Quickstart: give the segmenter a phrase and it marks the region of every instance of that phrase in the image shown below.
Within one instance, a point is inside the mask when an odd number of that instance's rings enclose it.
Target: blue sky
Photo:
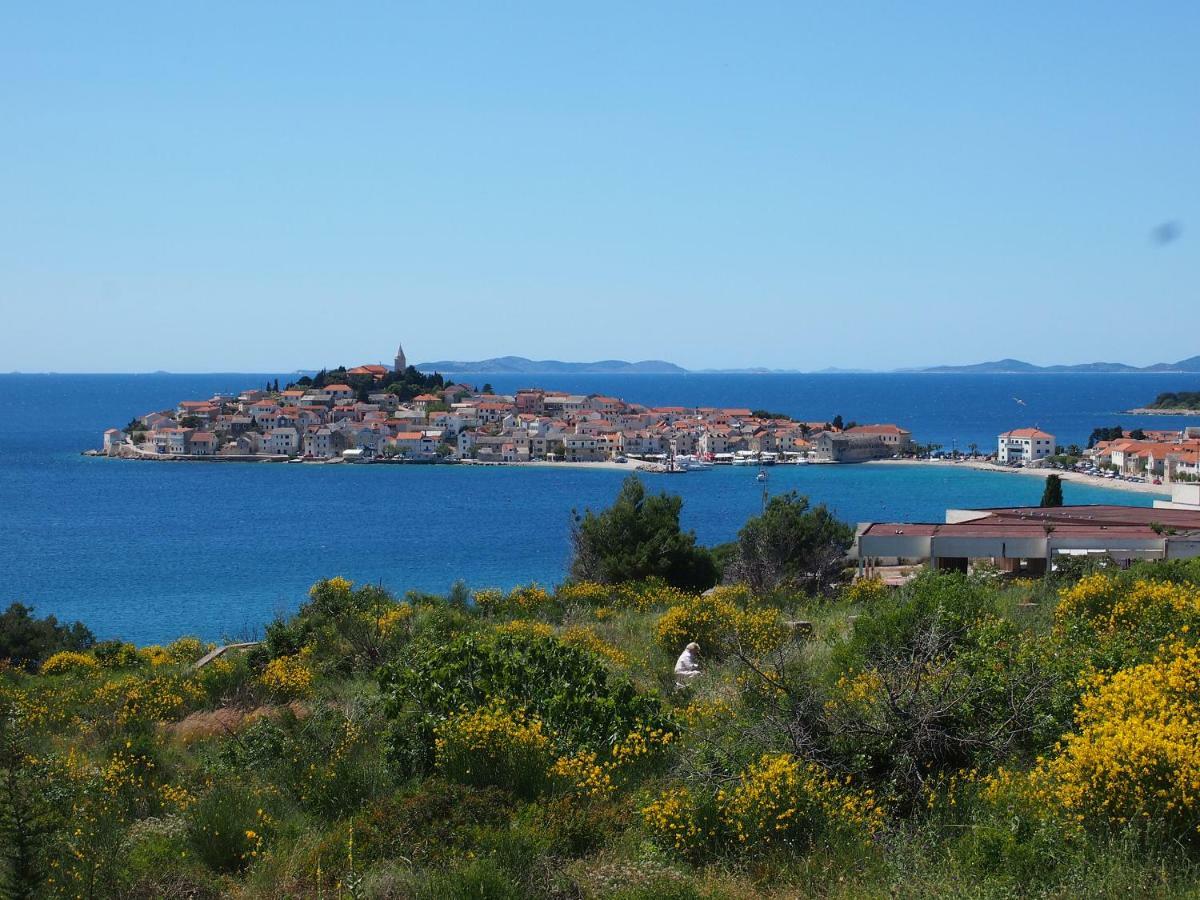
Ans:
[[[82,3],[6,3],[0,21],[0,371],[275,371],[389,358],[401,338],[411,361],[510,354],[567,359],[664,358],[689,366],[883,367],[1016,356],[1040,362],[1174,360],[1200,352],[1200,6],[1194,3],[822,4]],[[1150,231],[1165,220],[1183,223],[1179,239],[1156,246]]]

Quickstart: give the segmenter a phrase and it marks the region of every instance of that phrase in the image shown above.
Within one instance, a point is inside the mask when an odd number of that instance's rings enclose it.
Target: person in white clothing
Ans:
[[[675,665],[674,672],[676,679],[677,687],[682,687],[701,674],[701,669],[699,661],[700,647],[696,642],[690,642],[679,657]]]

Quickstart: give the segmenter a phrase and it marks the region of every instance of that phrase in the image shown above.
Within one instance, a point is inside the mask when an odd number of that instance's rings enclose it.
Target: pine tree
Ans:
[[[1056,474],[1051,474],[1046,477],[1044,492],[1041,499],[1040,506],[1045,508],[1054,507],[1061,507],[1063,504],[1063,499],[1062,484],[1060,476]]]

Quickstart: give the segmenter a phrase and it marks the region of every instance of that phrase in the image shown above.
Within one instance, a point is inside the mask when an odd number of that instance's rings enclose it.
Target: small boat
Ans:
[[[764,468],[760,468],[760,470],[756,477],[756,481],[760,482],[766,482],[768,479],[768,474]]]

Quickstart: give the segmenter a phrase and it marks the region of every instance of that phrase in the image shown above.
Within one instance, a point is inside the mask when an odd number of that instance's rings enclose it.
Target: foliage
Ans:
[[[552,637],[511,631],[462,635],[450,643],[414,647],[410,657],[389,667],[380,675],[393,721],[393,753],[403,768],[427,768],[437,727],[443,719],[460,711],[499,701],[539,719],[565,748],[580,746],[598,749],[610,746],[638,723],[666,723],[658,698],[638,691],[629,680],[613,675],[592,653],[565,644]]]
[[[788,637],[789,631],[774,608],[766,608],[747,610],[740,608],[728,599],[728,593],[716,592],[688,598],[667,610],[655,624],[655,639],[659,649],[668,654],[678,654],[690,642],[698,643],[703,654],[718,660],[736,650],[755,656],[762,656],[780,647]]]
[[[741,771],[731,787],[703,797],[688,789],[670,790],[642,808],[642,814],[652,835],[663,847],[695,862],[722,851],[737,855],[762,854],[782,846],[802,852],[833,832],[841,832],[855,840],[864,840],[884,826],[884,811],[869,791],[855,792],[816,763],[804,763],[789,754],[767,753]]]
[[[312,672],[298,653],[297,655],[279,657],[269,662],[259,678],[260,683],[273,695],[278,699],[289,700],[306,697],[311,693],[313,680]]]
[[[750,519],[738,533],[735,556],[725,571],[726,580],[745,582],[757,594],[766,594],[781,590],[824,591],[841,576],[845,554],[853,540],[854,532],[852,527],[837,520],[823,504],[811,508],[807,498],[793,492],[772,497],[761,515]]]
[[[94,638],[90,630],[78,621],[70,625],[60,624],[52,614],[39,619],[33,618],[33,608],[14,601],[0,616],[0,660],[7,660],[14,666],[27,667],[35,665],[58,651],[85,651],[94,644]]]
[[[665,494],[648,496],[638,476],[628,476],[613,505],[599,514],[588,510],[582,515],[576,514],[572,536],[574,551],[571,567],[572,578],[609,584],[657,577],[674,586],[689,590],[704,590],[716,581],[716,567],[710,553],[696,544],[694,533],[681,531],[679,520],[683,499]]]
[[[51,675],[79,671],[86,671],[98,669],[99,663],[93,654],[72,651],[59,651],[44,661],[39,669],[42,674]]]
[[[1178,392],[1165,392],[1159,393],[1149,407],[1153,409],[1195,409],[1200,408],[1200,392],[1190,391],[1180,391]]]
[[[143,649],[112,641],[100,651],[60,647],[34,664],[0,666],[0,896],[177,897],[688,897],[1193,896],[1200,887],[1200,641],[1200,564],[1170,562],[1078,574],[1062,569],[1043,582],[928,573],[897,589],[861,579],[827,599],[782,592],[764,599],[742,585],[698,596],[658,580],[613,584],[575,580],[551,592],[529,587],[474,604],[461,586],[445,598],[410,593],[402,600],[337,578],[317,584],[300,612],[273,625],[266,645],[191,670],[204,645],[193,638]],[[707,627],[703,675],[674,691],[671,664],[681,641]],[[788,633],[783,616],[812,622],[808,640]]]
[[[519,796],[531,797],[543,787],[552,758],[551,741],[539,719],[528,717],[523,710],[509,710],[501,703],[494,702],[490,705],[453,714],[435,728],[435,757],[438,770],[452,780],[474,786],[495,786],[509,790]]]
[[[1059,475],[1052,473],[1046,477],[1044,491],[1039,505],[1044,508],[1059,507],[1063,505],[1062,479]]]
[[[1107,829],[1131,827],[1200,847],[1200,649],[1177,644],[1163,651],[1154,661],[1092,678],[1077,708],[1077,726],[1028,774],[1027,787],[1033,802],[1081,827]]]
[[[869,578],[857,578],[844,587],[841,593],[841,599],[846,602],[855,606],[870,607],[886,599],[890,588],[881,579],[876,577]]]

